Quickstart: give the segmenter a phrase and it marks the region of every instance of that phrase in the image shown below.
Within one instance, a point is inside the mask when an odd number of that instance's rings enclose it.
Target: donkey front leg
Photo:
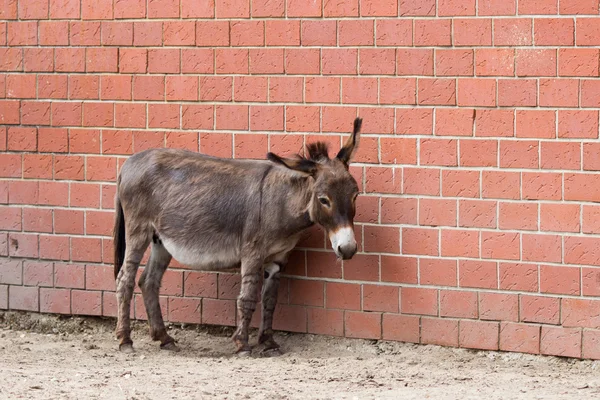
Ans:
[[[273,339],[273,331],[272,326],[273,316],[277,301],[280,278],[281,265],[277,263],[270,263],[264,267],[264,278],[262,292],[262,318],[259,333],[258,343],[266,345],[265,346],[262,353],[277,355],[279,346]]]
[[[237,329],[233,335],[233,339],[237,347],[237,354],[245,356],[251,354],[251,348],[248,343],[249,335],[248,331],[251,319],[256,307],[258,296],[258,288],[260,281],[260,274],[262,267],[262,262],[250,261],[242,261],[241,272],[241,286],[240,293],[237,300]]]

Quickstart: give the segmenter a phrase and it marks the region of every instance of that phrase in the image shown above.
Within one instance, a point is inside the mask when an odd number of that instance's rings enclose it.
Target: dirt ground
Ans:
[[[134,337],[135,354],[119,354],[113,332],[115,320],[47,316],[35,314],[0,313],[0,398],[5,399],[355,399],[559,399],[592,398],[600,396],[600,363],[559,358],[494,352],[486,352],[378,341],[354,340],[309,335],[276,333],[285,354],[272,358],[260,357],[258,353],[250,358],[240,358],[232,355],[233,345],[229,338],[231,330],[227,328],[188,327],[172,326],[170,331],[182,349],[179,353],[161,351],[156,343],[150,341],[144,323],[135,323]]]

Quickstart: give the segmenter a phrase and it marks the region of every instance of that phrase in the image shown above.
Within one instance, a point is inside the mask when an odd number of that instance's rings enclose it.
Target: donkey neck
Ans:
[[[272,188],[276,193],[275,197],[279,199],[279,204],[283,204],[288,221],[289,228],[295,233],[299,232],[313,225],[314,221],[312,210],[314,191],[314,181],[312,177],[282,168],[278,167],[270,173]]]

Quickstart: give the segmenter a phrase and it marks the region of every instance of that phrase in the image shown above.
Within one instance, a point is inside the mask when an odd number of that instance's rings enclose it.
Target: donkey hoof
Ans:
[[[165,350],[175,352],[179,352],[180,350],[180,348],[173,342],[168,342],[164,344],[161,344],[160,348],[163,350]]]
[[[261,356],[267,358],[274,357],[278,357],[284,354],[283,353],[280,349],[281,348],[275,347],[277,348],[266,348],[261,351]]]
[[[240,358],[247,358],[251,357],[252,351],[250,350],[239,350],[236,354],[237,357]]]
[[[134,349],[132,343],[122,343],[124,344],[120,344],[119,347],[120,352],[128,354],[130,353],[134,353]]]

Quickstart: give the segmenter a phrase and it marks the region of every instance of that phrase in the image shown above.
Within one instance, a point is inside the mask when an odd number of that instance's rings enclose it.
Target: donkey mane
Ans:
[[[324,142],[314,142],[316,143],[311,143],[306,146],[307,151],[309,155],[307,159],[316,162],[325,159],[325,160],[329,158],[328,153],[328,144]]]

